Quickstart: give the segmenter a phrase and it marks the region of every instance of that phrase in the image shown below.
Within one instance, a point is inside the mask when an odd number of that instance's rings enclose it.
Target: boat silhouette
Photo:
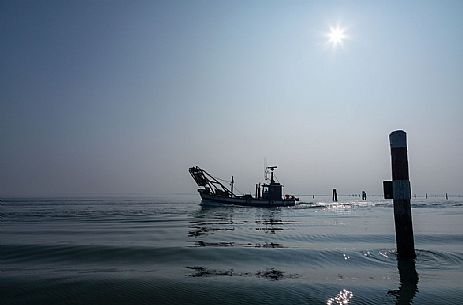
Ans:
[[[216,178],[203,169],[197,166],[189,168],[189,172],[199,187],[198,192],[202,199],[203,203],[213,202],[217,203],[246,206],[267,207],[275,207],[294,206],[299,199],[292,195],[282,195],[283,185],[276,181],[274,177],[274,171],[278,166],[269,166],[265,168],[266,172],[270,171],[270,179],[266,177],[265,182],[256,184],[256,192],[254,197],[250,194],[238,195],[233,192],[234,181],[233,176],[230,184],[231,188],[226,187],[226,186],[218,180],[226,181],[221,179]]]

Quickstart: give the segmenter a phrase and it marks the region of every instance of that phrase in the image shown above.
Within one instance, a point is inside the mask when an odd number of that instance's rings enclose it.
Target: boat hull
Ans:
[[[219,196],[211,194],[207,194],[200,192],[199,193],[204,204],[210,203],[218,203],[230,205],[250,206],[255,207],[279,207],[296,206],[296,200],[271,200],[257,199],[249,197],[227,197]]]

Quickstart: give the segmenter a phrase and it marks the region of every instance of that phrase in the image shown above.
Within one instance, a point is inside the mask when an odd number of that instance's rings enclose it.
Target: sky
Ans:
[[[16,1],[0,0],[0,196],[142,195],[195,192],[196,186],[187,169],[196,164],[218,177],[229,179],[233,175],[240,192],[254,192],[254,184],[262,180],[264,163],[278,166],[276,175],[288,194],[329,194],[334,187],[341,194],[359,193],[382,194],[382,181],[391,179],[388,133],[401,128],[407,132],[412,193],[463,194],[463,1],[92,1]],[[328,42],[330,28],[337,26],[345,30],[346,39],[336,47]]]

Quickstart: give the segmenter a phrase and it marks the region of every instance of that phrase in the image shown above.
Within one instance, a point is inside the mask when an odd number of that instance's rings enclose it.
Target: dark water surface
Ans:
[[[337,204],[330,203],[326,197],[301,198],[305,203],[293,208],[272,209],[217,206],[200,206],[199,196],[179,195],[147,198],[61,199],[3,199],[0,206],[0,304],[259,304],[458,304],[463,302],[463,198],[445,200],[433,198],[412,201],[417,258],[416,263],[396,260],[392,202],[375,199],[364,202],[345,197]]]

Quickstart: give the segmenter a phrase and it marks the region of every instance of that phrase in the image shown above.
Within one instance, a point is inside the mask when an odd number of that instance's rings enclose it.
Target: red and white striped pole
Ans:
[[[392,185],[396,239],[398,258],[412,259],[416,258],[414,243],[414,238],[411,213],[411,190],[409,178],[409,174],[407,150],[407,144],[406,133],[400,129],[391,133],[389,136],[391,151],[392,177]]]

